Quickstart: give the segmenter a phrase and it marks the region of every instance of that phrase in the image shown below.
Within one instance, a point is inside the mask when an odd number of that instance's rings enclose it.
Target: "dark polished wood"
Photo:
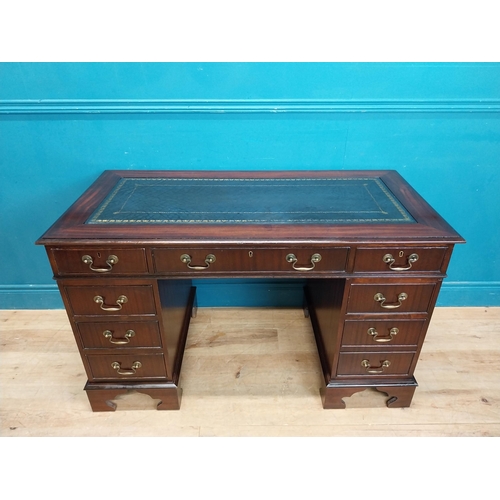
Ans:
[[[300,171],[272,172],[106,171],[94,183],[36,243],[44,245],[62,296],[88,378],[85,388],[93,411],[113,411],[116,407],[113,398],[131,391],[142,392],[162,401],[157,409],[180,409],[180,374],[190,319],[196,313],[196,296],[190,280],[202,277],[302,278],[305,282],[305,313],[311,319],[324,378],[320,391],[324,408],[345,408],[344,399],[369,387],[387,394],[387,407],[410,406],[417,383],[413,375],[442,282],[455,244],[465,242],[395,171]],[[343,180],[348,179],[378,179],[388,196],[398,201],[410,216],[402,222],[370,222],[316,223],[314,199],[306,200],[311,207],[311,218],[305,223],[295,222],[281,223],[148,223],[142,220],[104,223],[87,222],[123,180],[156,179],[230,180],[307,179]],[[329,210],[342,212],[342,194]],[[291,188],[290,199],[301,194]],[[255,213],[266,211],[260,205]]]
[[[264,248],[258,245],[235,248],[222,248],[218,246],[206,247],[152,248],[155,272],[159,273],[195,276],[214,276],[227,273],[249,275],[256,273],[269,272],[295,276],[298,272],[295,268],[312,267],[311,258],[316,254],[321,255],[321,260],[315,264],[312,270],[315,274],[329,274],[333,272],[345,272],[348,248],[309,247],[305,249],[294,244],[293,253],[297,259],[296,263],[288,261],[287,257],[292,251],[289,246],[282,248],[276,247]],[[191,260],[189,265],[181,261],[181,257],[188,254]],[[207,264],[207,258],[210,254],[215,258],[215,262]]]
[[[94,275],[97,273],[101,275],[118,275],[141,274],[147,274],[148,272],[145,249],[141,248],[99,247],[95,248],[88,248],[84,247],[75,249],[58,249],[56,248],[51,250],[56,264],[57,274],[63,275],[80,274]],[[115,256],[118,260],[116,264],[110,264],[106,262],[110,256]],[[86,264],[81,258],[87,255],[92,259],[92,264]]]
[[[123,283],[122,285],[114,286],[110,286],[96,279],[97,283],[84,286],[66,286],[65,289],[72,311],[74,315],[98,315],[102,316],[145,315],[152,315],[156,314],[156,310],[152,285],[131,285]],[[95,301],[95,297],[101,297],[103,302],[99,303]],[[120,304],[120,297],[126,297],[127,301]]]
[[[99,384],[87,382],[85,388],[92,410],[96,412],[101,411],[115,411],[118,405],[112,401],[118,396],[133,392],[137,392],[149,395],[153,399],[159,399],[157,406],[157,410],[179,410],[181,402],[182,390],[175,384],[171,382],[139,383],[111,383]]]
[[[356,348],[361,349],[366,347],[383,349],[388,346],[395,347],[417,346],[422,332],[426,325],[426,320],[384,319],[383,320],[371,318],[372,319],[350,320],[345,320],[342,341],[342,350],[354,349]]]
[[[348,312],[353,313],[375,313],[386,314],[389,312],[396,314],[405,312],[426,312],[434,289],[435,284],[414,284],[410,282],[399,282],[387,284],[387,282],[371,283],[356,283],[352,284],[348,301]],[[386,300],[381,302],[374,299],[377,294],[382,294]],[[399,298],[403,292],[408,297],[404,299]]]
[[[126,347],[143,348],[160,348],[162,346],[158,321],[125,321],[121,322],[117,321],[89,322],[75,322],[80,335],[84,349],[118,349]]]
[[[89,354],[87,357],[93,377],[92,381],[103,380],[129,380],[160,379],[164,380],[166,377],[165,362],[162,354],[131,354],[115,353],[113,354]],[[140,367],[134,368],[134,363],[140,363]]]
[[[373,385],[365,381],[352,382],[348,384],[339,383],[333,384],[329,384],[320,390],[324,409],[342,409],[346,408],[346,404],[343,398],[347,398],[358,392],[371,388],[375,389],[380,392],[385,393],[388,397],[385,404],[390,408],[395,408],[410,407],[415,390],[418,385],[413,377],[410,379],[397,383],[385,383]]]
[[[434,242],[460,243],[464,241],[413,189],[396,171],[249,171],[145,171],[105,171],[95,182],[75,203],[42,237],[45,244],[72,240],[75,245],[79,242],[83,245],[135,241],[141,240],[150,244],[157,242],[172,244],[231,242],[239,244],[245,242],[258,243],[283,241],[288,243],[323,242],[348,242],[394,244],[399,245],[404,242],[427,241],[427,247]],[[104,225],[89,225],[85,222],[122,178],[164,178],[168,177],[185,178],[285,178],[289,177],[300,178],[339,178],[347,175],[352,178],[371,176],[380,178],[411,214],[417,223],[404,226],[389,224],[377,224],[375,231],[373,224],[339,225],[312,224],[306,225],[250,224],[213,225],[193,224],[177,224],[167,229],[162,224]]]
[[[398,271],[390,268],[408,268],[407,272],[439,272],[442,266],[445,255],[448,247],[423,247],[391,246],[389,247],[358,247],[356,253],[356,258],[354,266],[354,272],[392,272],[396,274]],[[394,259],[394,263],[387,263],[382,259],[387,255],[391,255]],[[419,259],[414,262],[408,262],[412,255],[417,255]]]

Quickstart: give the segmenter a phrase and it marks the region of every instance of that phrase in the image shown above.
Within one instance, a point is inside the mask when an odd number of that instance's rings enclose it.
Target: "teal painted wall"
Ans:
[[[0,65],[0,184],[2,257],[0,264],[0,308],[62,308],[43,247],[35,247],[34,242],[104,169],[238,169],[242,170],[347,169],[389,168],[398,170],[437,211],[468,241],[466,245],[457,246],[437,305],[472,306],[500,306],[500,164],[500,64],[345,63],[199,63],[5,63]],[[295,305],[300,302],[299,281],[199,281],[199,305]]]

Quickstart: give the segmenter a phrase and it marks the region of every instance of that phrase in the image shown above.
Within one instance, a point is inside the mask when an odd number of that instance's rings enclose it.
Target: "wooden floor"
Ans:
[[[419,383],[411,408],[389,409],[385,407],[385,397],[382,393],[366,391],[345,399],[348,408],[344,410],[322,410],[319,392],[322,378],[310,323],[299,309],[199,309],[191,325],[182,371],[183,397],[181,411],[162,412],[154,410],[156,402],[145,395],[131,394],[115,401],[119,405],[116,412],[92,413],[83,388],[86,378],[65,312],[61,310],[0,311],[0,436],[9,436],[412,436],[500,436],[500,308],[436,308],[415,375]]]

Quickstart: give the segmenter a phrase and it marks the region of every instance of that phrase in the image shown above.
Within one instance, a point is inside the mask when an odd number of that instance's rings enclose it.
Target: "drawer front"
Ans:
[[[418,344],[421,335],[425,326],[425,320],[380,320],[366,319],[368,320],[356,321],[349,320],[345,322],[342,340],[342,344],[343,348],[348,347],[360,346],[385,348],[389,346],[411,346],[415,348]]]
[[[348,304],[348,313],[389,313],[426,312],[429,306],[431,297],[435,286],[434,284],[408,284],[402,283],[389,285],[385,284],[352,284],[350,290]]]
[[[123,249],[117,248],[79,248],[75,249],[51,249],[56,263],[57,269],[54,270],[56,274],[64,275],[73,274],[106,275],[135,274],[147,274],[148,272],[145,250],[144,248]]]
[[[396,274],[402,272],[408,271],[413,272],[436,272],[440,271],[447,248],[445,247],[386,247],[376,248],[373,247],[369,248],[357,248],[354,267],[354,272],[388,272]]]
[[[298,248],[290,247],[286,248],[243,249],[231,248],[222,249],[212,248],[195,249],[183,248],[170,249],[166,248],[153,248],[153,255],[155,266],[155,271],[159,273],[191,273],[244,272],[285,272],[294,273],[345,271],[348,248]]]
[[[88,355],[87,359],[89,363],[93,379],[120,380],[151,379],[162,379],[166,378],[166,372],[163,354],[141,355],[127,355],[117,354],[115,355]]]
[[[358,376],[377,377],[391,375],[408,375],[415,352],[372,352],[344,353],[340,353],[337,374],[340,376]]]
[[[256,271],[277,272],[287,272],[297,274],[302,274],[322,272],[330,272],[334,271],[339,272],[345,271],[348,252],[349,249],[345,247],[331,248],[299,248],[291,246],[286,248],[258,249],[253,252],[253,266]]]
[[[64,287],[71,306],[72,311],[76,315],[143,315],[156,313],[153,290],[151,285],[140,285],[136,286],[126,285],[114,286],[97,285],[93,286],[68,286]]]
[[[209,247],[200,249],[186,248],[156,248],[152,249],[155,271],[158,273],[200,273],[198,274],[236,271],[252,271],[252,259],[248,250],[231,248],[223,249],[211,248]]]
[[[80,334],[84,348],[88,349],[97,348],[126,348],[149,347],[161,347],[161,340],[158,322],[154,321],[146,321],[144,322],[97,322],[87,323],[77,322],[76,325]]]

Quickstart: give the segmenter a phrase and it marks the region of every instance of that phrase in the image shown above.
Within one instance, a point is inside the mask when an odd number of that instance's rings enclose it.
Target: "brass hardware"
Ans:
[[[118,374],[123,375],[132,375],[136,374],[136,370],[142,367],[142,365],[139,361],[135,361],[132,365],[130,369],[121,370],[121,363],[115,362],[111,363],[111,367],[116,370]]]
[[[316,253],[312,255],[310,261],[312,265],[311,267],[296,267],[296,263],[298,259],[296,258],[295,254],[291,253],[286,256],[286,261],[293,264],[292,265],[293,269],[297,270],[298,271],[309,271],[314,269],[315,268],[315,264],[319,262],[322,258],[320,254]]]
[[[399,333],[399,329],[394,327],[390,329],[389,336],[387,337],[378,337],[379,334],[375,328],[369,328],[367,332],[369,334],[368,335],[372,336],[374,341],[377,342],[381,343],[388,342],[392,341],[395,336]]]
[[[401,303],[409,297],[406,293],[402,292],[397,297],[399,302],[395,303],[391,303],[385,304],[386,299],[382,293],[379,293],[375,294],[374,299],[375,301],[380,302],[380,306],[383,308],[390,309],[394,309],[398,308],[403,304]]]
[[[368,360],[365,359],[361,361],[361,366],[365,368],[367,373],[372,374],[380,374],[384,372],[384,368],[388,368],[391,364],[390,361],[386,360],[383,361],[380,367],[374,368],[372,370],[372,368]]]
[[[105,311],[112,312],[119,311],[123,308],[122,307],[123,304],[128,302],[128,298],[124,295],[120,295],[116,301],[116,306],[108,306],[104,304],[104,298],[101,296],[95,296],[93,300],[98,304],[99,304],[101,309]]]
[[[388,264],[388,265],[391,270],[398,271],[403,271],[408,270],[412,268],[412,264],[418,260],[419,258],[418,254],[414,253],[410,255],[409,255],[407,259],[407,266],[401,267],[402,266],[394,267],[395,260],[391,254],[385,254],[382,259],[384,263]],[[400,251],[400,255],[401,257],[401,253]]]
[[[253,257],[253,251],[249,251],[248,254],[250,258]]]
[[[209,268],[211,264],[212,264],[216,261],[216,257],[212,254],[208,254],[205,259],[206,266],[191,266],[190,264],[191,260],[191,256],[187,254],[183,254],[180,258],[181,262],[185,263],[189,269],[198,270],[203,270]]]
[[[117,339],[113,338],[113,333],[109,330],[105,330],[103,333],[104,337],[108,339],[110,343],[120,345],[127,344],[129,343],[131,338],[135,336],[135,332],[132,330],[127,330],[123,339]]]
[[[118,257],[115,255],[109,255],[105,263],[109,266],[106,268],[97,268],[92,266],[93,262],[92,256],[88,255],[84,255],[83,257],[82,255],[82,262],[87,265],[89,265],[89,267],[92,271],[102,273],[108,272],[112,270],[113,266],[117,263],[118,263]]]

